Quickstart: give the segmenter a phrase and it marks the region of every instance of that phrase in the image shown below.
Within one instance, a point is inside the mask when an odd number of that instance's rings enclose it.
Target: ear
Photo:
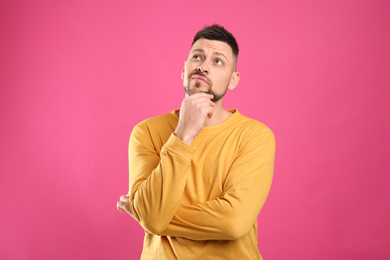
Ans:
[[[234,90],[238,84],[240,79],[240,73],[238,72],[233,72],[232,76],[229,83],[228,89],[230,90]]]
[[[182,70],[181,79],[184,79],[185,69],[186,60],[185,62],[184,60],[184,65]]]

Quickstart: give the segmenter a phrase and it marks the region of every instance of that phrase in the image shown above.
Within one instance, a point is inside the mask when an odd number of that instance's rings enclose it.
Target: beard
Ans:
[[[212,82],[208,79],[207,78],[209,87],[207,91],[201,91],[198,93],[204,93],[213,95],[213,97],[211,100],[212,102],[216,102],[223,98],[227,91],[228,87],[228,85],[225,89],[224,93],[220,94],[216,94],[212,89]],[[184,90],[189,96],[193,94],[194,94],[191,89],[190,86],[190,81],[192,76],[195,75],[199,75],[204,77],[204,75],[200,73],[194,73],[189,76],[187,81],[187,85],[184,84],[184,80],[183,82],[183,86]],[[198,83],[196,81],[193,87],[194,89],[199,88],[200,88],[201,84],[202,83]]]

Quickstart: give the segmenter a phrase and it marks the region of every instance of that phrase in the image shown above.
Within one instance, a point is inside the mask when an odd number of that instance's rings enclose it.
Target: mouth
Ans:
[[[197,83],[204,83],[209,84],[207,80],[203,77],[199,75],[195,75],[191,76],[191,78],[192,79]]]

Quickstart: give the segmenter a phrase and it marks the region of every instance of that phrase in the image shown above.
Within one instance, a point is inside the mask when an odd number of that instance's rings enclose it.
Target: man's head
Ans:
[[[215,102],[222,99],[228,89],[233,90],[238,83],[240,75],[236,70],[237,62],[237,56],[239,51],[237,43],[233,35],[220,25],[213,25],[205,27],[196,34],[193,40],[188,58],[185,63],[182,74],[183,84],[184,89],[188,95],[201,92],[213,94],[214,96],[213,101]]]
[[[219,25],[215,24],[210,26],[205,26],[202,30],[198,31],[194,37],[193,41],[191,45],[191,46],[195,45],[193,44],[200,39],[214,40],[221,41],[226,43],[231,47],[233,54],[235,58],[235,67],[237,63],[238,52],[239,54],[239,48],[235,38],[232,34],[223,27]]]

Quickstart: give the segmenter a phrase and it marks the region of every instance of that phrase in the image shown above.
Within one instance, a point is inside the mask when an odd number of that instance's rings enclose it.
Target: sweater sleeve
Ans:
[[[159,155],[154,146],[152,139],[148,130],[147,125],[138,125],[134,128],[130,137],[129,146],[129,185],[130,209],[134,217],[141,225],[145,230],[151,233],[159,233],[165,229],[168,225],[178,208],[187,179],[188,172],[195,149],[189,146],[172,134],[162,148]],[[175,185],[170,184],[175,183]]]
[[[266,201],[271,185],[273,175],[275,148],[275,142],[273,133],[268,128],[267,133],[260,133],[254,136],[240,151],[229,172],[223,188],[223,194],[217,199],[194,205],[180,205],[172,220],[165,230],[159,235],[170,236],[183,237],[194,240],[236,240],[246,235],[253,226],[261,209]]]

